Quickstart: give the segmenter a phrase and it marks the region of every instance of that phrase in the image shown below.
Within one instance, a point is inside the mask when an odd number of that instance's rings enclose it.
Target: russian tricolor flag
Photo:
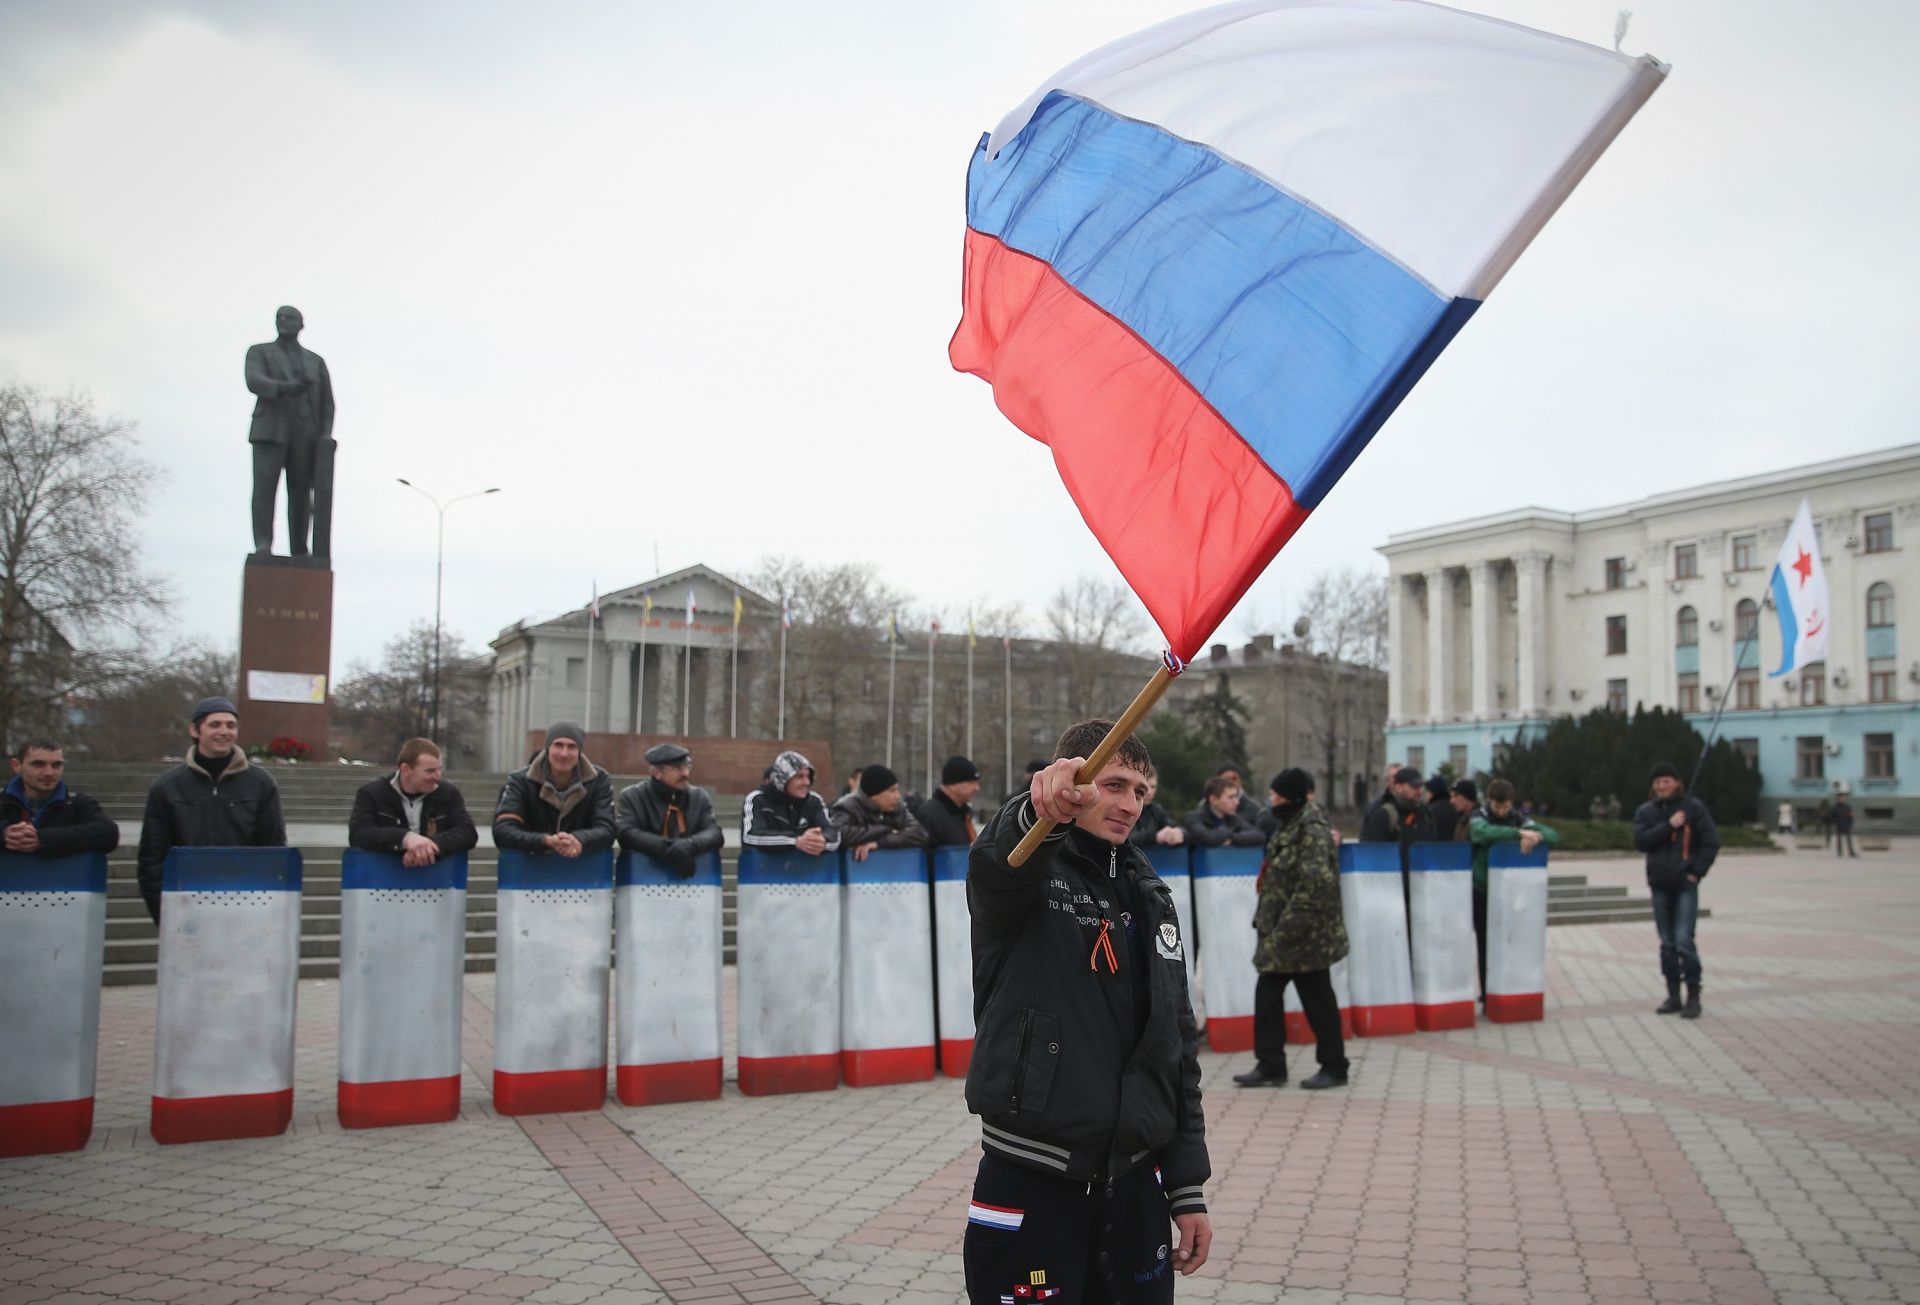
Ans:
[[[963,318],[949,348],[953,366],[988,379],[1004,414],[1047,445],[1084,517],[1159,624],[1175,656],[1190,660],[1665,75],[1666,66],[1416,0],[1252,0],[1190,13],[1109,45],[1064,68],[982,140],[969,169]]]

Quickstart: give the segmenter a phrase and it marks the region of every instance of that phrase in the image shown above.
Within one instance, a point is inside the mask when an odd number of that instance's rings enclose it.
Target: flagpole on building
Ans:
[[[730,706],[730,722],[729,737],[737,737],[738,678],[740,628],[743,609],[742,599],[736,590],[734,597],[734,614]]]
[[[1167,652],[1160,667],[1077,772],[1075,784],[1086,785],[1096,778],[1125,738],[1132,733],[1164,694],[1178,674],[1185,670],[1185,664]],[[1034,824],[1008,858],[1009,866],[1022,866],[1054,826],[1054,822],[1037,817]]]
[[[923,791],[929,794],[933,791],[933,742],[935,709],[934,704],[934,685],[935,655],[939,625],[937,619],[932,622],[929,637],[928,662],[928,691],[926,741],[926,787]]]
[[[585,711],[582,726],[583,732],[592,733],[591,709],[593,693],[594,667],[594,627],[598,605],[597,584],[596,580],[592,600],[587,610],[588,621],[587,636]]]
[[[889,615],[888,641],[889,645],[889,671],[886,728],[885,765],[891,770],[894,756],[898,637],[896,612]]]
[[[1735,643],[1734,670],[1721,696],[1704,739],[1702,749],[1687,787],[1688,796],[1692,794],[1706,756],[1710,749],[1727,704],[1734,690],[1741,668],[1742,655],[1741,650],[1743,642],[1736,637]]]
[[[640,628],[639,665],[636,689],[636,733],[645,734],[644,700],[645,666],[648,628],[650,624],[653,601],[651,594],[643,596],[643,614]]]
[[[784,742],[785,736],[785,711],[784,700],[785,694],[787,635],[791,622],[790,607],[783,601],[781,624],[779,670],[777,737]]]
[[[695,610],[693,591],[689,587],[685,615],[685,638],[683,672],[683,689],[682,694],[683,714],[682,737],[688,736],[690,732],[691,674],[692,635]]]

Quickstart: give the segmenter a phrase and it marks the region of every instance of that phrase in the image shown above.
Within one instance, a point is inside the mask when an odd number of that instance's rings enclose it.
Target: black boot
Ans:
[[[1667,1000],[1656,1009],[1656,1014],[1663,1015],[1678,1013],[1682,1011],[1683,1007],[1681,999],[1681,986],[1679,980],[1667,980]]]
[[[1685,1003],[1680,1013],[1682,1018],[1690,1020],[1699,1018],[1702,1012],[1700,997],[1701,986],[1698,982],[1687,984]]]

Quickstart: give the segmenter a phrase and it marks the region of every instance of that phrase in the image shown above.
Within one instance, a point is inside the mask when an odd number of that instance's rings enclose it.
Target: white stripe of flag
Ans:
[[[1006,1230],[1017,1230],[1021,1225],[1025,1214],[1022,1210],[1005,1208],[971,1202],[969,1208],[969,1222]]]

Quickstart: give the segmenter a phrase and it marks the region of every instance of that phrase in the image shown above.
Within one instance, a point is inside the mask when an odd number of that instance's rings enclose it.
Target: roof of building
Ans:
[[[1745,498],[1800,485],[1812,488],[1818,484],[1871,479],[1884,475],[1890,466],[1904,462],[1920,464],[1920,442],[1671,491],[1622,504],[1581,511],[1568,511],[1532,506],[1392,534],[1378,551],[1388,554],[1454,536],[1497,532],[1528,525],[1560,528],[1570,533],[1576,529],[1616,523],[1619,519],[1696,509],[1731,499]]]

